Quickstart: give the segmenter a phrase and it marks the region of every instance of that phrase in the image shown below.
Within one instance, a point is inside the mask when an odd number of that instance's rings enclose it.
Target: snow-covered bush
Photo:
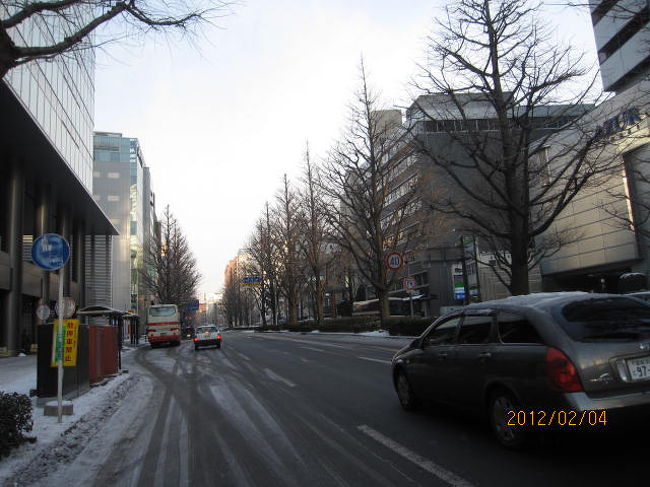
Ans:
[[[32,405],[29,397],[23,394],[15,393],[7,393],[0,391],[0,458],[8,455],[11,449],[18,446],[24,442],[30,440],[23,434],[31,431],[33,426],[32,415]]]

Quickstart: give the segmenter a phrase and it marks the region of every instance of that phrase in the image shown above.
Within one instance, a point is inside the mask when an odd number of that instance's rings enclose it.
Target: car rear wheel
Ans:
[[[402,408],[407,411],[417,410],[420,405],[420,401],[414,393],[406,374],[403,370],[399,370],[396,379],[396,391]]]
[[[514,418],[521,409],[513,394],[505,390],[498,390],[491,395],[488,414],[491,427],[497,441],[503,446],[510,449],[516,450],[524,448],[530,443],[531,435],[523,426],[512,425],[513,413],[514,410]]]

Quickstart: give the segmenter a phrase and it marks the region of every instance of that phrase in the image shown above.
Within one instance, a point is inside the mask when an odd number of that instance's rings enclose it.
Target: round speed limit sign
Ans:
[[[401,268],[403,264],[403,258],[401,253],[397,252],[390,252],[386,257],[386,264],[389,269],[393,270],[397,270]]]

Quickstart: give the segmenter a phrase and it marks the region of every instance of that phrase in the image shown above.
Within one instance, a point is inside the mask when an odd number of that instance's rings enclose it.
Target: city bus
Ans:
[[[153,349],[160,345],[167,343],[176,346],[180,345],[181,341],[181,325],[180,314],[177,306],[173,304],[161,304],[151,306],[147,312],[147,326],[146,330],[147,338]]]

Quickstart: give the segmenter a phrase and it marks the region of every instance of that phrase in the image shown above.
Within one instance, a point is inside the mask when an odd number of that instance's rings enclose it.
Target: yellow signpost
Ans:
[[[56,367],[58,358],[61,353],[63,354],[63,366],[76,366],[77,361],[78,339],[79,319],[65,319],[63,329],[63,343],[59,344],[57,339],[58,333],[59,320],[54,320],[53,335],[53,342],[51,364],[52,367]]]

